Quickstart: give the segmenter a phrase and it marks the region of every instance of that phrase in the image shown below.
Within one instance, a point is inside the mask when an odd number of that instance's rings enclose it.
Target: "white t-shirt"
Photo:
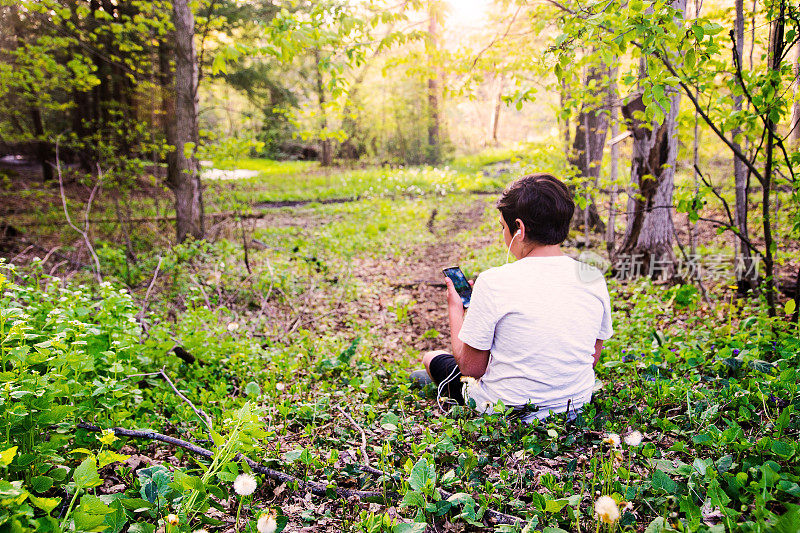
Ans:
[[[491,354],[485,374],[465,391],[481,412],[491,411],[499,398],[507,407],[525,405],[529,401],[540,408],[534,417],[545,418],[550,412],[559,413],[578,408],[590,401],[595,380],[593,362],[596,339],[608,340],[613,334],[610,300],[605,280],[597,270],[566,255],[545,257],[529,257],[483,272],[475,282],[472,296],[459,337],[464,343],[478,350],[490,350]]]

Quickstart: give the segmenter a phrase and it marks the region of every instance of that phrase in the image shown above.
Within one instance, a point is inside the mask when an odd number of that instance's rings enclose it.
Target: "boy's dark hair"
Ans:
[[[512,235],[518,230],[516,219],[521,219],[526,229],[525,239],[541,245],[561,244],[567,237],[575,206],[572,193],[561,181],[549,174],[541,173],[525,176],[515,181],[506,189],[496,204]]]

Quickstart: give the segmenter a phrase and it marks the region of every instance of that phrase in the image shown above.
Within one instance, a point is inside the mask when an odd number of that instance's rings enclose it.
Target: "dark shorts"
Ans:
[[[441,396],[446,396],[454,400],[460,405],[464,405],[464,399],[462,391],[461,373],[453,355],[445,353],[443,353],[434,357],[430,362],[429,369],[431,377],[437,386],[441,391]]]

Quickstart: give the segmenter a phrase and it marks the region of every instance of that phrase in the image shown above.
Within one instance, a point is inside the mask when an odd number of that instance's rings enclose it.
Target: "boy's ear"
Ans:
[[[522,220],[518,218],[518,219],[514,220],[518,228],[514,235],[519,235],[524,238],[525,232],[525,228],[524,224]]]

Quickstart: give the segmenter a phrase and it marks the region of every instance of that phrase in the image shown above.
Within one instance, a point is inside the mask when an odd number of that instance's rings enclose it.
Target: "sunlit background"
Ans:
[[[472,29],[481,29],[484,25],[487,10],[490,4],[490,0],[447,0],[450,7],[447,19],[449,27],[455,26]]]

